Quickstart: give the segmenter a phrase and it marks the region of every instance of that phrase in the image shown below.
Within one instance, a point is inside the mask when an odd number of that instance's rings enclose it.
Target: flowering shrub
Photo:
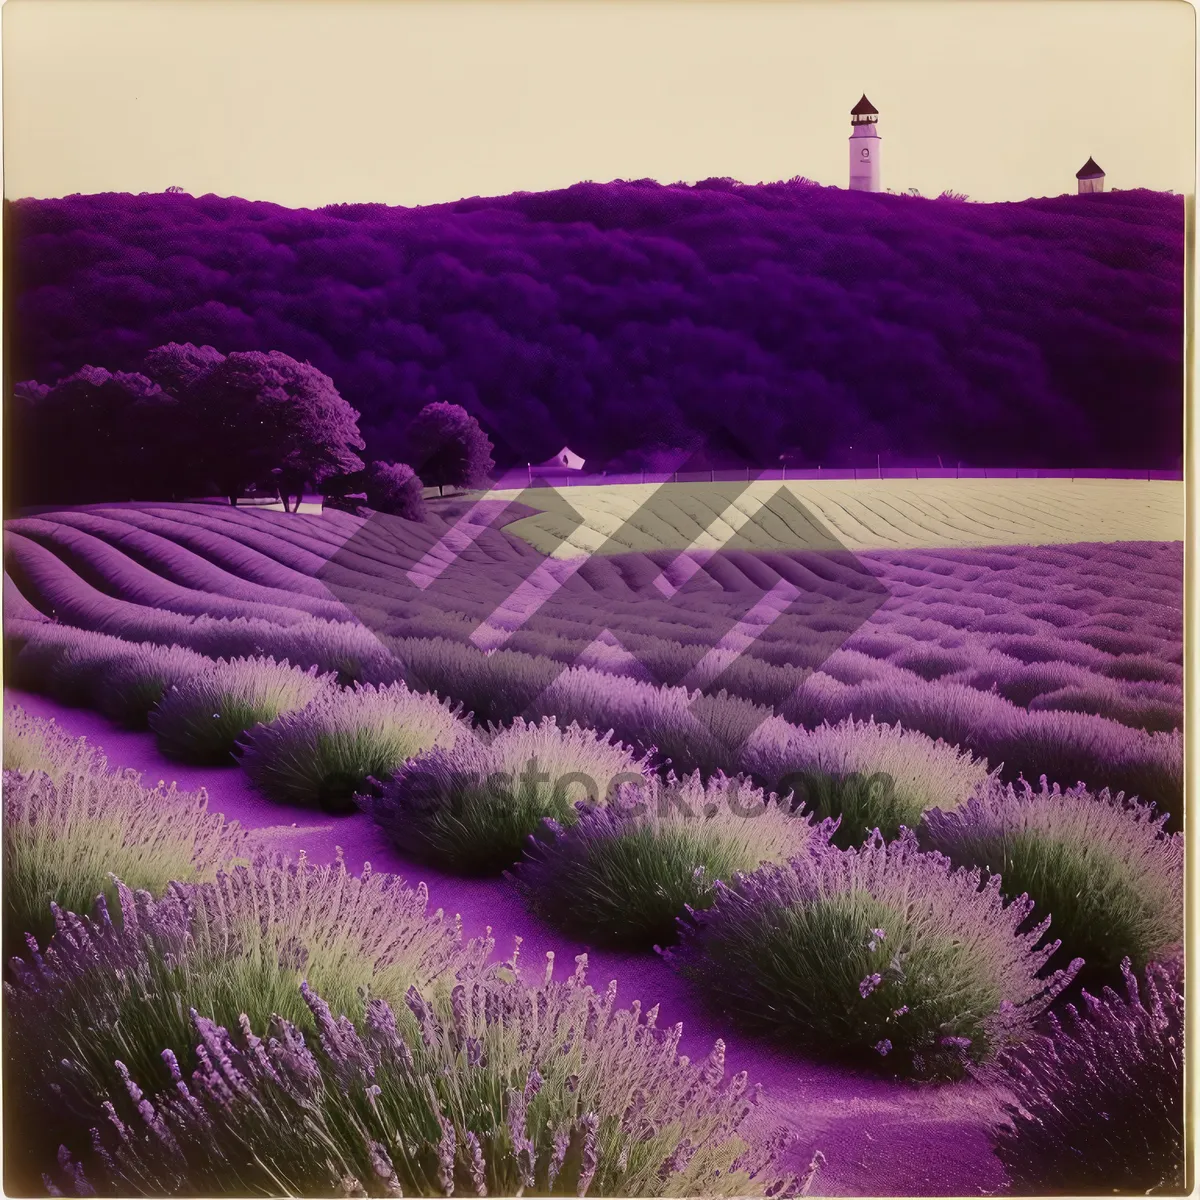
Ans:
[[[88,660],[106,660],[128,652],[129,644],[110,635],[53,623],[41,623],[31,627],[12,663],[11,685],[39,693],[50,693],[53,676],[58,665],[70,651],[78,651],[81,663]],[[68,696],[71,702],[78,702],[75,696]]]
[[[201,1063],[189,1080],[166,1050],[173,1087],[148,1100],[130,1072],[123,1072],[123,1097],[110,1109],[89,1167],[61,1155],[65,1181],[77,1192],[96,1185],[115,1194],[465,1195],[797,1195],[793,1177],[782,1177],[775,1161],[786,1140],[781,1135],[752,1151],[738,1134],[760,1091],[748,1090],[745,1072],[725,1083],[724,1046],[718,1041],[705,1062],[695,1065],[676,1053],[682,1028],[656,1029],[655,1012],[615,1008],[615,982],[602,997],[585,983],[586,956],[566,983],[551,978],[552,956],[546,979],[537,989],[516,981],[471,979],[458,985],[443,1010],[411,988],[401,1009],[373,998],[357,1023],[341,1017],[307,984],[300,985],[316,1034],[306,1038],[292,1023],[276,1017],[261,1037],[244,1018],[237,1033],[197,1014],[193,1018]]]
[[[749,739],[742,757],[742,766],[782,795],[791,792],[817,816],[842,818],[833,840],[842,847],[857,844],[876,827],[887,839],[897,836],[901,827],[915,828],[927,807],[955,808],[990,778],[987,763],[962,750],[900,726],[852,719],[807,730],[773,717],[761,725]]]
[[[237,825],[208,810],[205,792],[182,793],[171,787],[144,788],[135,772],[104,774],[95,769],[105,761],[80,744],[73,767],[62,766],[67,757],[64,735],[50,727],[42,743],[55,773],[4,771],[4,924],[6,945],[19,944],[24,933],[43,939],[55,928],[50,904],[84,912],[108,886],[113,871],[134,886],[158,894],[173,880],[193,881],[213,878],[217,870],[236,861],[245,850],[245,836]]]
[[[1061,1019],[1052,1014],[1048,1019],[1050,1034],[1002,1053],[990,1077],[1014,1098],[1004,1106],[1009,1120],[993,1131],[997,1153],[1008,1172],[1014,1192],[1041,1194],[1097,1194],[1101,1193],[1182,1194],[1185,1184],[1183,1056],[1185,1010],[1179,966],[1149,965],[1140,984],[1128,960],[1120,966],[1127,986],[1124,1000],[1108,987],[1099,999],[1084,993],[1081,1010],[1068,1004]]]
[[[98,709],[115,722],[130,728],[146,728],[149,713],[171,687],[212,666],[211,660],[196,652],[177,645],[165,646],[139,644],[130,646],[128,654],[105,663],[93,679],[91,690]]]
[[[330,684],[330,676],[318,676],[313,667],[306,671],[269,658],[218,660],[207,670],[188,677],[171,687],[147,720],[164,755],[192,762],[222,764],[229,761],[237,739],[256,724],[269,722],[286,712],[302,708]]]
[[[1113,976],[1126,956],[1138,970],[1182,940],[1184,880],[1182,835],[1164,834],[1165,815],[1156,815],[1152,807],[1105,791],[1094,794],[1079,786],[1064,792],[1043,780],[1037,792],[1026,781],[1015,787],[993,784],[954,812],[928,811],[919,832],[921,843],[948,856],[958,866],[975,866],[999,875],[1001,890],[1011,898],[1026,893],[1037,903],[1039,915],[1053,914],[1055,934],[1062,940],[1064,952],[1084,957],[1089,977],[1099,972]]]
[[[298,863],[266,857],[218,874],[212,883],[170,885],[160,900],[116,882],[116,923],[103,898],[93,919],[55,909],[57,933],[39,953],[34,942],[26,959],[11,960],[12,984],[6,984],[9,1042],[25,1094],[49,1127],[75,1120],[86,1128],[104,1118],[99,1101],[124,1089],[114,1062],[119,1059],[150,1088],[170,1085],[160,1052],[167,1047],[187,1066],[199,1062],[189,1008],[233,1027],[243,1015],[253,1029],[265,1031],[273,1014],[307,1025],[309,1014],[296,989],[303,978],[322,990],[337,1011],[361,1015],[365,993],[398,1002],[412,985],[433,997],[444,996],[458,971],[482,968],[494,946],[489,938],[463,943],[460,926],[428,912],[426,887],[408,888],[399,877],[364,871],[361,877],[350,876],[341,859],[329,866],[313,867],[302,856]]]
[[[613,794],[623,782],[644,782],[651,772],[646,760],[612,738],[574,724],[561,729],[551,716],[534,725],[518,717],[510,726],[492,731],[488,737],[460,737],[452,747],[436,746],[406,763],[389,783],[376,782],[358,801],[400,849],[464,874],[494,873],[514,863],[528,839],[548,816],[566,825],[578,816],[573,802],[582,796],[595,802]]]
[[[107,769],[107,760],[100,749],[91,745],[83,737],[76,738],[67,733],[52,719],[33,717],[17,704],[5,709],[3,735],[3,768],[5,772],[42,772],[56,781],[66,774],[104,774]]]
[[[799,1049],[869,1060],[881,1067],[921,1075],[957,1075],[966,1061],[981,1061],[1000,1047],[1028,1036],[1033,1021],[1072,980],[1080,961],[1044,980],[1036,977],[1058,946],[1038,948],[1050,921],[1020,932],[1033,907],[1026,899],[1004,904],[995,876],[982,886],[979,871],[952,871],[945,856],[920,853],[914,835],[909,831],[889,845],[877,834],[856,850],[839,850],[814,836],[811,852],[782,867],[770,865],[717,887],[713,907],[684,919],[680,946],[662,952],[681,974],[695,982],[722,1011]]]
[[[259,791],[284,803],[319,807],[327,811],[356,811],[353,798],[369,777],[387,778],[414,755],[435,745],[451,747],[459,736],[471,736],[470,729],[451,706],[433,695],[411,692],[402,682],[377,688],[363,684],[347,690],[323,689],[304,708],[285,713],[268,724],[259,725],[248,733],[239,760]]]
[[[642,946],[673,941],[677,919],[687,907],[701,909],[711,905],[716,881],[755,869],[764,862],[782,863],[804,850],[812,829],[808,819],[740,777],[713,776],[705,786],[698,772],[684,778],[653,779],[647,787],[625,784],[607,807],[587,807],[570,828],[549,820],[549,837],[530,837],[524,857],[514,868],[512,878],[531,909],[582,940]]]

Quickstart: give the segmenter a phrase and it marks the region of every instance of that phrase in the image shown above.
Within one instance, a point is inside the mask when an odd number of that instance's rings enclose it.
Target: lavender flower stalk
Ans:
[[[1020,929],[1034,906],[1026,898],[1005,904],[995,876],[983,886],[979,871],[953,871],[944,855],[921,853],[910,831],[890,845],[877,833],[857,850],[840,850],[827,843],[828,825],[811,839],[810,851],[783,867],[769,866],[717,886],[714,907],[681,920],[683,940],[663,955],[722,1010],[800,1050],[857,1058],[887,1069],[934,1075],[961,1075],[965,1060],[981,1061],[1001,1047],[1028,1037],[1035,1019],[1069,983],[1081,965],[1079,961],[1043,980],[1037,977],[1058,944],[1039,947],[1050,921],[1024,932]]]
[[[768,1195],[785,1193],[795,1182],[775,1165],[786,1138],[766,1138],[751,1148],[739,1132],[757,1100],[742,1074],[726,1082],[723,1065],[693,1065],[677,1053],[681,1027],[661,1031],[639,1006],[617,1009],[615,984],[599,995],[586,982],[586,958],[570,978],[528,987],[521,978],[473,977],[463,984],[464,1031],[414,990],[400,1010],[374,998],[356,1022],[338,1016],[318,994],[302,985],[313,1034],[277,1017],[264,1038],[226,1028],[193,1012],[192,1023],[203,1052],[189,1080],[177,1079],[152,1097],[134,1096],[132,1077],[109,1112],[86,1170],[107,1193],[171,1194],[183,1186],[203,1194],[520,1195],[524,1192],[588,1195]],[[66,1188],[77,1189],[80,1162],[64,1152],[58,1177]],[[472,1063],[464,1056],[462,1032],[486,1051]]]
[[[107,663],[98,673],[93,686],[93,695],[98,709],[112,720],[126,727],[141,729],[146,728],[149,714],[172,687],[213,666],[211,660],[193,650],[176,645],[131,644],[128,654]]]
[[[110,888],[111,873],[117,872],[135,888],[160,895],[171,881],[195,882],[213,879],[218,870],[245,860],[247,837],[237,824],[209,811],[206,792],[184,793],[171,786],[144,787],[137,772],[95,773],[95,768],[105,760],[81,741],[74,747],[48,722],[38,738],[36,724],[17,721],[18,728],[34,732],[24,744],[26,761],[44,761],[55,773],[4,771],[4,930],[7,945],[19,944],[26,933],[44,940],[54,928],[51,902],[69,910],[88,911],[98,894]]]
[[[66,774],[104,775],[108,769],[106,757],[100,749],[88,743],[87,739],[68,734],[52,719],[33,717],[18,705],[9,705],[4,712],[3,770],[26,773],[42,772],[56,782]]]
[[[656,778],[645,785],[625,784],[608,806],[581,807],[579,820],[565,828],[553,821],[528,841],[524,858],[513,868],[512,880],[532,910],[580,938],[624,945],[645,946],[671,941],[677,920],[687,907],[702,909],[711,904],[716,883],[769,862],[782,863],[803,851],[812,828],[808,819],[740,777],[713,776],[705,785],[697,772],[681,780],[672,775],[665,781]]]
[[[309,1015],[295,988],[305,978],[323,990],[340,1012],[360,1013],[366,994],[400,1000],[414,984],[436,997],[448,991],[457,972],[482,969],[494,948],[490,937],[464,943],[459,924],[429,913],[425,885],[412,890],[399,877],[364,871],[360,878],[349,874],[341,860],[327,867],[263,856],[252,864],[220,872],[212,883],[172,884],[160,900],[116,881],[120,921],[113,923],[104,900],[90,919],[56,908],[57,933],[42,949],[33,941],[27,958],[11,960],[12,981],[5,985],[12,1049],[28,1094],[62,1111],[77,1110],[96,1118],[96,1102],[113,1089],[113,1061],[120,1058],[147,1088],[166,1082],[159,1052],[169,1048],[182,1062],[195,1063],[189,1009],[211,1013],[217,1022],[233,1027],[244,1013],[251,1029],[261,1034],[274,1013],[303,1024]],[[46,1093],[48,1080],[71,1102]]]
[[[742,766],[781,794],[791,793],[818,818],[841,817],[841,824],[833,840],[841,846],[857,845],[876,827],[888,838],[896,837],[902,827],[915,828],[925,810],[937,806],[950,810],[963,802],[990,778],[987,762],[957,747],[900,726],[852,719],[807,730],[774,716],[763,722],[750,738],[742,755]]]
[[[1009,1096],[1004,1108],[1008,1119],[994,1131],[996,1151],[1008,1171],[1014,1191],[1034,1193],[1179,1193],[1185,1182],[1183,1063],[1184,1005],[1180,964],[1150,964],[1139,981],[1128,958],[1121,965],[1126,994],[1123,998],[1107,987],[1098,999],[1084,992],[1080,1006],[1067,1005],[1062,1015],[1048,1017],[1049,1034],[1003,1053],[984,1077]]]

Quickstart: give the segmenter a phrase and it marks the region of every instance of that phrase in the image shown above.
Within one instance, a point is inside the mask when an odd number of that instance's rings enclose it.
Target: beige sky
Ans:
[[[1009,200],[1075,190],[1074,173],[1090,154],[1107,171],[1109,187],[1194,190],[1195,11],[1183,0],[539,0],[8,0],[3,9],[5,195],[12,197],[110,191],[160,191],[168,186],[309,207],[346,200],[411,205],[617,178],[774,180],[799,175],[845,187],[849,110],[864,90],[879,109],[884,187],[935,194],[949,187],[979,200]]]

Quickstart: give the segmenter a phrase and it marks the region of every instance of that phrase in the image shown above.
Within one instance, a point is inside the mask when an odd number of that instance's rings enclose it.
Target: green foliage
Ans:
[[[188,1068],[198,1062],[189,1010],[212,1013],[221,1023],[265,1031],[274,1013],[311,1028],[297,985],[306,978],[325,992],[338,1011],[361,1016],[366,993],[399,1003],[411,985],[444,999],[459,970],[481,969],[493,949],[490,939],[463,943],[459,925],[427,912],[428,894],[424,885],[412,890],[398,877],[364,871],[361,877],[349,875],[342,860],[324,868],[260,856],[251,864],[218,873],[211,884],[171,885],[158,901],[117,883],[116,925],[109,922],[106,903],[92,921],[59,913],[59,931],[39,955],[17,965],[16,984],[8,996],[8,1017],[21,1091],[50,1119],[87,1124],[101,1120],[100,1101],[124,1088],[113,1063],[119,1059],[151,1089],[170,1085],[160,1051],[169,1047]]]
[[[125,655],[105,663],[94,678],[91,691],[100,711],[117,723],[129,728],[146,729],[149,712],[156,707],[170,687],[210,667],[213,661],[198,653],[179,646],[159,646],[148,644],[133,644]]]
[[[769,866],[718,887],[712,908],[688,914],[680,947],[663,952],[684,976],[697,983],[721,1011],[801,1052],[838,1056],[917,1076],[958,1076],[968,1062],[984,1060],[998,1048],[1028,1036],[1032,1022],[1070,982],[1081,962],[1044,980],[1037,978],[1056,947],[1039,947],[1047,926],[1023,929],[1033,905],[1027,901],[1004,904],[996,880],[981,888],[979,872],[952,872],[944,856],[919,853],[912,831],[889,845],[878,834],[855,850],[838,850],[815,839],[810,850],[783,867]]]
[[[615,984],[601,997],[585,984],[586,956],[580,956],[575,974],[566,984],[547,978],[535,989],[518,979],[470,978],[454,988],[449,1006],[430,1002],[414,988],[400,1010],[376,998],[356,1023],[336,1018],[323,998],[301,985],[318,1036],[306,1038],[288,1022],[275,1017],[263,1041],[244,1022],[239,1037],[199,1015],[193,1021],[209,1057],[186,1085],[191,1103],[178,1103],[178,1088],[137,1104],[118,1098],[124,1135],[101,1137],[88,1165],[107,1191],[158,1194],[197,1190],[207,1194],[372,1195],[764,1195],[805,1194],[821,1159],[816,1155],[804,1181],[781,1173],[782,1130],[751,1148],[740,1129],[760,1098],[743,1073],[726,1083],[723,1042],[696,1065],[677,1053],[682,1028],[656,1029],[656,1009],[642,1017],[639,1004],[617,1010]],[[66,1152],[59,1165],[81,1192],[92,1182]],[[135,1103],[143,1096],[136,1084],[127,1090]]]
[[[1014,788],[995,785],[955,812],[929,811],[920,830],[922,843],[949,856],[955,864],[977,866],[1000,876],[1002,892],[1011,897],[1029,894],[1041,914],[1052,914],[1055,934],[1062,939],[1064,953],[1086,959],[1086,982],[1117,982],[1121,960],[1128,956],[1137,970],[1173,951],[1182,943],[1184,879],[1182,835],[1164,833],[1166,814],[1156,815],[1153,808],[1105,791],[1094,794],[1081,787],[1062,792],[1043,783],[1039,792],[1024,784]]]

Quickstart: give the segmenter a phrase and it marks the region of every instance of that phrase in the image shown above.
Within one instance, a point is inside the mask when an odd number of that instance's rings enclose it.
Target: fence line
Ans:
[[[783,481],[910,479],[1043,479],[1052,478],[1076,480],[1123,479],[1154,481],[1182,481],[1182,471],[1136,470],[1092,468],[1043,469],[958,467],[952,468],[897,467],[808,469],[790,468],[715,470],[696,472],[631,472],[596,474],[577,471],[529,467],[510,469],[492,485],[497,488],[514,490],[526,487],[540,480],[558,487],[679,482],[743,482],[752,480]]]

